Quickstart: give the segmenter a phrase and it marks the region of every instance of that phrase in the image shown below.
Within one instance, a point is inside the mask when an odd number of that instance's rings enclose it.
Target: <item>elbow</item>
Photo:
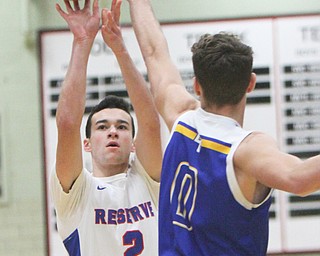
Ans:
[[[58,111],[56,117],[56,123],[58,131],[72,131],[76,129],[80,129],[81,123],[81,119],[79,120],[75,118],[74,117],[72,114],[69,114],[65,112],[61,113],[61,111]]]
[[[296,191],[294,191],[293,194],[300,197],[305,197],[309,195],[310,193],[311,192],[307,192],[303,190],[298,191],[300,190]]]
[[[305,186],[306,187],[301,187],[294,190],[292,193],[296,195],[296,196],[303,197],[309,196],[310,194],[315,192],[316,191],[318,190],[313,188],[312,188]]]
[[[163,38],[158,38],[158,41],[154,42],[151,42],[142,49],[142,53],[144,61],[147,63],[152,63],[153,61],[157,61],[156,62],[160,59],[166,58],[170,58],[169,53],[169,48],[166,39],[162,37]]]
[[[311,185],[306,182],[305,182],[302,180],[296,180],[292,182],[288,191],[289,192],[297,196],[301,197],[305,197],[316,191],[318,189],[313,188]]]

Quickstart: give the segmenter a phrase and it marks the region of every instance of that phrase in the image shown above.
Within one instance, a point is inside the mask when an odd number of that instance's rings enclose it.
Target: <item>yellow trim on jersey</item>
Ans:
[[[219,152],[226,154],[228,154],[230,151],[230,147],[210,140],[205,139],[201,139],[201,146]],[[179,123],[176,127],[175,131],[178,132],[192,140],[194,140],[197,138],[198,134],[190,129],[180,124]]]
[[[230,147],[226,146],[222,144],[219,144],[219,143],[204,139],[202,139],[201,142],[201,146],[207,148],[217,151],[222,153],[227,154],[230,152]]]
[[[186,127],[180,124],[179,123],[176,127],[175,131],[180,133],[185,136],[193,140],[197,137],[197,133]]]

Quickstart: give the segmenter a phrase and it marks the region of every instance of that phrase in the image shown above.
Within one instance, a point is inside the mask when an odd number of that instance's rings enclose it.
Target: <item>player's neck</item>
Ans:
[[[93,176],[98,177],[108,177],[122,173],[126,173],[128,170],[128,163],[122,163],[120,164],[110,164],[102,166],[93,165]]]
[[[204,110],[211,113],[228,117],[236,121],[241,125],[239,126],[243,126],[245,103],[243,103],[242,100],[239,104],[235,105],[226,105],[221,107],[215,106],[217,105],[207,106],[204,104],[201,106]]]

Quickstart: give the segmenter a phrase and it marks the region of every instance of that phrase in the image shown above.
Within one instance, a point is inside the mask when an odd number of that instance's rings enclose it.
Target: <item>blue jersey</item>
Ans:
[[[183,114],[176,122],[164,155],[160,189],[159,212],[159,256],[178,255],[200,255],[217,256],[223,255],[250,256],[266,255],[268,240],[268,214],[271,201],[271,191],[262,203],[256,204],[249,203],[243,195],[237,182],[233,167],[233,154],[240,143],[250,132],[244,130],[232,119],[206,112],[201,109]]]

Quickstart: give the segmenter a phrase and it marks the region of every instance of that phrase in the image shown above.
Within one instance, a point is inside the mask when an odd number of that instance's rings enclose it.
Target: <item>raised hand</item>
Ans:
[[[56,9],[64,20],[66,21],[70,29],[73,34],[75,39],[80,41],[88,39],[93,40],[96,36],[97,32],[99,31],[100,19],[100,14],[98,0],[94,0],[92,7],[92,12],[90,6],[90,0],[86,0],[82,10],[79,4],[79,0],[73,0],[73,8],[69,0],[64,0],[65,5],[66,7],[66,11],[63,11],[60,5],[56,3]]]
[[[122,0],[112,0],[111,10],[104,8],[102,11],[102,29],[101,27],[102,36],[105,42],[113,51],[116,54],[126,49],[125,48],[125,47],[120,27],[120,10],[122,2]]]

